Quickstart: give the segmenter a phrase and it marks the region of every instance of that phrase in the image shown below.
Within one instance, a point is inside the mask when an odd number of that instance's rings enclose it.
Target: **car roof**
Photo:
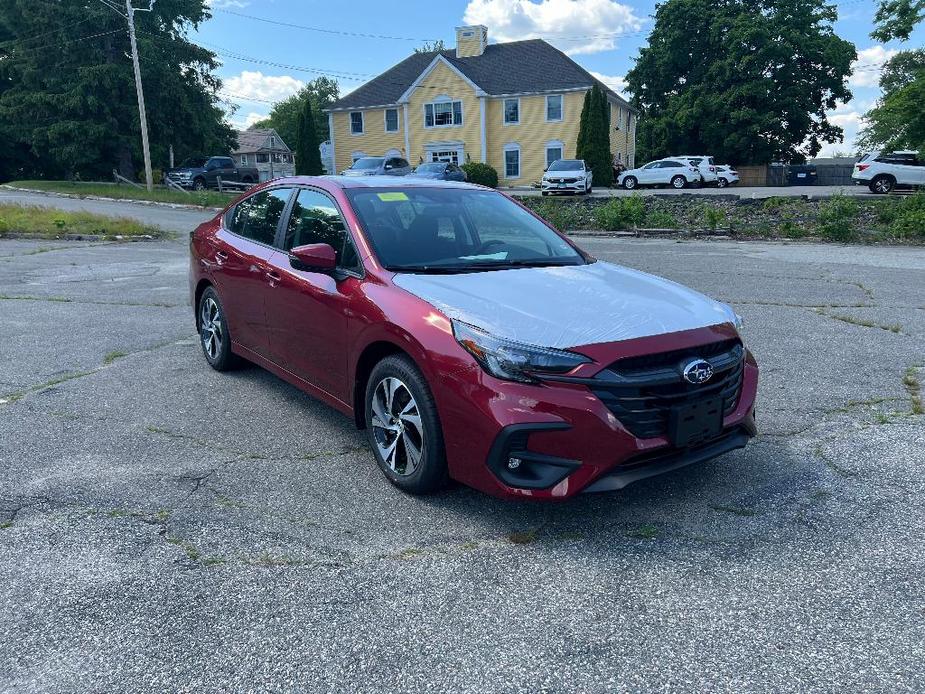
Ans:
[[[485,187],[469,183],[454,181],[441,181],[432,179],[412,178],[405,176],[389,176],[385,175],[354,177],[335,175],[328,175],[319,177],[301,176],[274,179],[273,184],[315,185],[324,184],[342,189],[365,188],[418,188],[427,187],[456,188],[478,190],[484,191]]]

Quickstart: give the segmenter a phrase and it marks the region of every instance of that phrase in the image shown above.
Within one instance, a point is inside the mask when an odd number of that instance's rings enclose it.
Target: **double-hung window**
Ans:
[[[350,112],[350,125],[352,134],[363,134],[364,130],[364,120],[362,112]]]
[[[425,104],[425,127],[445,127],[462,125],[463,121],[462,106],[461,101],[444,101]]]
[[[505,173],[504,177],[510,179],[520,177],[520,146],[516,144],[505,145],[504,152],[504,167]]]
[[[385,132],[397,132],[399,128],[398,115],[398,109],[385,109]]]
[[[504,100],[504,125],[519,123],[519,99],[514,98]]]
[[[563,99],[562,95],[547,95],[546,100],[546,121],[559,121],[563,120]]]

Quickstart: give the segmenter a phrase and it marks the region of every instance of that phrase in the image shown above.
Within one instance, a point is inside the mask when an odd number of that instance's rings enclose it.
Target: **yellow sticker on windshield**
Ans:
[[[385,202],[407,201],[408,199],[407,195],[403,192],[384,192],[378,194],[379,199]]]

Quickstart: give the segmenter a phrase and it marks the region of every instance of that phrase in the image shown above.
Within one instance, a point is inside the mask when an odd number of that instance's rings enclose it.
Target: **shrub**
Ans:
[[[581,225],[581,217],[577,208],[574,204],[557,200],[544,200],[537,205],[533,206],[534,211],[549,222],[556,228],[561,231],[573,230]]]
[[[470,162],[461,166],[467,175],[469,182],[495,188],[498,186],[498,173],[494,168],[487,164],[475,162]]]
[[[890,219],[887,227],[890,234],[899,238],[925,238],[925,192],[919,192],[911,196],[902,199],[892,206],[892,219]]]
[[[152,171],[152,178],[153,184],[157,185],[163,183],[163,171],[155,167]],[[138,173],[138,181],[142,183],[146,183],[146,177],[145,170],[141,169]]]
[[[725,223],[727,216],[725,210],[721,207],[708,203],[703,203],[696,211],[696,218],[701,225],[714,231],[721,225]]]
[[[821,235],[829,239],[839,241],[847,241],[854,237],[859,208],[857,200],[852,197],[839,194],[823,200],[819,205],[819,210],[817,220],[818,229]]]
[[[650,228],[655,229],[679,229],[679,224],[677,219],[672,213],[661,210],[655,210],[648,213],[645,218],[645,225]]]
[[[596,226],[603,230],[615,231],[640,226],[645,216],[645,203],[642,197],[638,195],[623,198],[613,198],[606,203],[597,207],[594,212],[594,218]]]

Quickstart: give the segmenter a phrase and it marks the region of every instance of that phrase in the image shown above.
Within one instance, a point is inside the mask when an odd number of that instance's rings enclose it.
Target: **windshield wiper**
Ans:
[[[584,264],[571,259],[566,261],[551,259],[525,259],[519,260],[514,259],[510,260],[500,260],[474,264],[470,267],[473,269],[499,269],[529,267],[570,266]]]
[[[434,274],[457,274],[471,271],[471,266],[465,266],[427,265],[402,265],[398,266],[389,266],[385,269],[398,273],[406,272],[411,273]]]

